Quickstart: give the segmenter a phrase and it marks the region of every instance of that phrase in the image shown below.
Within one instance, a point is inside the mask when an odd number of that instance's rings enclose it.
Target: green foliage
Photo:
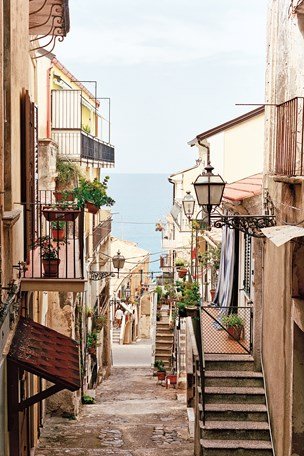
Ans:
[[[112,206],[115,202],[112,198],[107,195],[107,185],[109,178],[107,175],[101,183],[96,178],[92,181],[82,178],[81,177],[79,185],[74,191],[74,195],[77,199],[77,203],[78,207],[83,207],[85,204],[85,202],[89,202],[93,204],[98,207],[105,206]]]
[[[218,247],[209,247],[208,250],[199,256],[199,262],[200,260],[202,266],[205,267],[210,267],[216,270],[218,270],[220,265],[221,249],[221,248],[217,246]]]
[[[95,322],[96,330],[99,331],[104,327],[107,321],[107,319],[106,315],[99,315],[95,317]]]
[[[82,403],[85,404],[93,404],[95,403],[95,399],[89,395],[83,395],[82,398]]]
[[[157,294],[157,299],[158,301],[162,298],[163,294],[163,290],[161,286],[157,286],[155,289],[155,291]]]
[[[157,370],[161,372],[165,372],[166,371],[165,369],[163,360],[156,360],[154,364],[154,366]]]
[[[67,187],[71,186],[71,182],[73,187],[74,186],[75,186],[78,180],[82,175],[81,171],[78,165],[75,163],[65,160],[58,158],[57,161],[56,166],[56,170],[58,174],[56,179],[58,184],[62,187],[68,186]]]
[[[40,254],[41,258],[47,260],[58,259],[58,252],[60,248],[60,246],[65,244],[67,243],[65,240],[61,241],[54,246],[53,245],[52,238],[49,236],[43,236],[36,239],[31,246],[33,248],[39,247],[40,249]]]
[[[96,347],[97,341],[97,334],[96,332],[92,332],[87,334],[87,342],[86,344],[88,348],[92,347]]]
[[[197,282],[180,282],[179,289],[181,292],[182,296],[181,301],[179,304],[179,308],[191,306],[196,306],[200,301],[201,297],[199,291],[199,286]]]
[[[89,134],[91,133],[91,129],[89,125],[87,124],[83,125],[85,124],[82,125],[82,130]]]
[[[222,321],[223,325],[227,327],[227,328],[232,327],[239,327],[244,325],[243,319],[236,314],[230,314],[230,315],[222,317]]]
[[[65,228],[66,224],[66,222],[64,221],[52,221],[51,224],[51,228],[55,230],[63,230]]]
[[[175,261],[175,266],[178,267],[182,267],[186,266],[186,261],[184,259],[180,258],[176,258]]]

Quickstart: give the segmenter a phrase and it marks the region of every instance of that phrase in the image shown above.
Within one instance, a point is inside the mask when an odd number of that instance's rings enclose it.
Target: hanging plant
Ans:
[[[101,183],[96,178],[92,181],[85,179],[81,179],[78,187],[74,191],[74,195],[76,198],[78,207],[83,207],[86,205],[89,211],[93,213],[98,212],[99,208],[103,206],[112,206],[115,202],[112,198],[107,195],[107,185],[109,178],[107,175]]]

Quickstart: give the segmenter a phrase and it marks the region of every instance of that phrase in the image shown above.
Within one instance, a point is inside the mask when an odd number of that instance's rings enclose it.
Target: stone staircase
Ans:
[[[112,335],[112,343],[117,344],[119,344],[120,340],[120,330],[121,332],[120,328],[113,328]]]
[[[201,443],[202,455],[207,456],[273,456],[266,402],[263,377],[262,373],[253,371],[253,358],[248,355],[205,355],[206,368],[205,381],[205,424],[200,420]],[[200,412],[204,409],[200,403]]]
[[[168,317],[162,317],[162,319],[156,323],[156,332],[155,355],[155,360],[163,360],[166,370],[170,372],[171,366],[171,361],[173,342],[173,331],[169,327],[169,321]]]

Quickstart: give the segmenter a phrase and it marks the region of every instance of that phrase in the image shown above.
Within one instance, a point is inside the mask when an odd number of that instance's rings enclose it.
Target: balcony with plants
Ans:
[[[57,181],[56,191],[39,191],[36,203],[31,205],[31,224],[25,228],[30,235],[28,244],[26,263],[20,272],[22,279],[22,289],[28,291],[33,290],[56,291],[83,291],[86,279],[84,271],[84,257],[85,253],[84,238],[84,215],[86,211],[96,214],[101,206],[111,206],[114,202],[107,194],[107,183],[109,178],[105,177],[102,183],[96,180],[90,181],[82,177],[75,165],[60,163]]]
[[[82,161],[102,167],[113,167],[115,163],[115,153],[114,146],[110,144],[109,132],[104,138],[98,131],[103,132],[102,124],[98,129],[98,124],[100,119],[104,120],[96,109],[92,108],[90,116],[90,123],[87,123],[87,119],[84,115],[85,111],[84,107],[88,104],[84,99],[80,90],[52,90],[52,138],[58,145],[58,152],[60,157],[80,162]]]

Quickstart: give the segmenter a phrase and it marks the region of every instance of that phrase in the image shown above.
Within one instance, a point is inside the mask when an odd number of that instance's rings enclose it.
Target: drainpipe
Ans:
[[[46,134],[47,132],[47,138],[51,138],[51,71],[53,67],[53,65],[52,64],[48,70],[47,81],[46,93],[47,91],[47,100],[46,104],[47,114],[47,129]]]

